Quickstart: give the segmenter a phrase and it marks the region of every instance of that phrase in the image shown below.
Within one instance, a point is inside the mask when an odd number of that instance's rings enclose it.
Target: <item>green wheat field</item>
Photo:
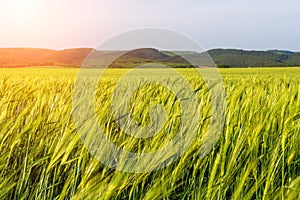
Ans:
[[[90,154],[78,135],[72,114],[72,95],[78,69],[38,68],[0,69],[0,199],[124,199],[260,199],[300,199],[300,68],[274,68],[220,69],[226,92],[226,105],[224,125],[219,140],[206,156],[200,156],[202,137],[209,123],[210,115],[210,95],[203,81],[195,76],[191,69],[178,69],[194,88],[199,100],[201,115],[197,135],[189,149],[177,160],[166,167],[153,172],[141,173],[128,173],[108,168]],[[133,152],[154,151],[163,147],[176,131],[180,122],[176,117],[180,111],[180,106],[174,97],[160,87],[148,86],[138,91],[132,106],[133,117],[142,125],[149,123],[148,111],[152,101],[162,104],[170,116],[167,122],[169,126],[153,138],[141,140],[131,138],[118,129],[109,112],[110,98],[117,80],[127,69],[109,69],[99,83],[98,91],[95,99],[98,119],[108,138],[117,145]],[[156,70],[159,75],[159,69],[143,69],[147,70]]]

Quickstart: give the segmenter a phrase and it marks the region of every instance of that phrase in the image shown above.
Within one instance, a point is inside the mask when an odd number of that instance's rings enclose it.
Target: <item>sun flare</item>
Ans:
[[[36,13],[38,9],[37,5],[37,1],[31,0],[13,0],[9,1],[6,1],[6,6],[5,4],[6,10],[6,17],[9,19],[14,20],[12,21],[26,20],[30,18]]]

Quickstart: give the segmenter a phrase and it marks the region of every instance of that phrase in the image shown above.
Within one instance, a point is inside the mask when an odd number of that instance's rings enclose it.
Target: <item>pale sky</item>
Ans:
[[[129,0],[14,0],[0,0],[0,47],[35,47],[59,49],[82,47],[95,47],[111,37],[123,32],[146,27],[155,27],[175,30],[192,38],[206,49],[219,47],[224,48],[255,49],[275,49],[300,50],[300,28],[299,24],[300,18],[300,0],[294,0],[199,0]]]

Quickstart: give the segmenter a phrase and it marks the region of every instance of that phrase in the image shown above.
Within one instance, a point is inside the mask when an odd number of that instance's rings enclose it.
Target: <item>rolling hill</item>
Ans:
[[[233,49],[215,49],[207,51],[213,59],[217,66],[222,67],[273,67],[296,66],[300,66],[300,53],[293,52],[289,51],[278,50],[258,51],[249,51]]]
[[[0,67],[18,67],[43,66],[80,67],[85,58],[86,58],[93,49],[89,48],[83,48],[60,50],[41,49],[33,48],[2,48],[0,51]],[[207,51],[218,67],[226,68],[239,67],[269,67],[300,66],[300,53],[281,50],[255,51],[249,51],[233,49],[214,49]],[[98,67],[99,63],[107,64],[113,58],[117,55],[121,55],[110,64],[110,67],[115,68],[123,68],[134,67],[137,65],[153,62],[165,64],[172,67],[192,67],[192,65],[175,53],[157,50],[152,48],[143,48],[128,52],[114,51],[99,51],[93,54],[94,58],[90,58],[94,61],[95,65],[91,65],[91,67]],[[186,51],[180,53],[192,58],[198,58],[203,55],[200,53]]]
[[[59,51],[47,49],[29,48],[2,48],[0,51],[0,67],[17,67],[40,66],[58,66],[75,67],[79,67],[84,59],[92,50],[88,48],[68,49]]]

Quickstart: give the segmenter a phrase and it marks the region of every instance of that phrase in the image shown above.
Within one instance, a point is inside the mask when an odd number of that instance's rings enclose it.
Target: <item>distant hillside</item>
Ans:
[[[110,67],[115,68],[120,67],[118,68],[134,67],[139,64],[141,65],[147,63],[158,63],[165,64],[171,67],[180,68],[178,67],[183,68],[192,67],[192,65],[182,58],[176,54],[169,54],[165,52],[162,52],[152,48],[140,48],[142,49],[137,49],[124,54],[115,60],[110,66]]]
[[[260,51],[250,51],[231,49],[215,49],[207,51],[213,59],[217,66],[222,67],[263,67],[296,66],[300,66],[300,53],[298,53],[287,51],[278,50]]]
[[[4,48],[0,50],[0,67],[16,67],[39,66],[53,66],[76,67],[80,67],[86,56],[94,49],[88,48],[68,49],[59,51],[46,49],[24,48]],[[300,53],[281,50],[255,51],[249,51],[233,49],[214,49],[208,51],[208,52],[218,67],[228,68],[235,67],[266,67],[289,66],[300,66]],[[171,52],[161,51],[151,48],[144,48],[135,50],[125,53],[113,62],[109,67],[116,68],[123,68],[134,67],[137,65],[153,62],[165,64],[172,67],[192,67],[192,65],[175,53]],[[94,56],[93,61],[96,65],[90,67],[98,67],[100,63],[107,63],[107,61],[124,52],[117,51],[99,51],[92,56]],[[180,53],[193,59],[204,55],[194,52],[185,51]]]
[[[56,66],[75,67],[79,67],[84,59],[93,49],[85,48],[71,49],[63,50],[59,51],[46,49],[28,48],[2,48],[0,51],[0,67],[16,67],[39,66]]]

